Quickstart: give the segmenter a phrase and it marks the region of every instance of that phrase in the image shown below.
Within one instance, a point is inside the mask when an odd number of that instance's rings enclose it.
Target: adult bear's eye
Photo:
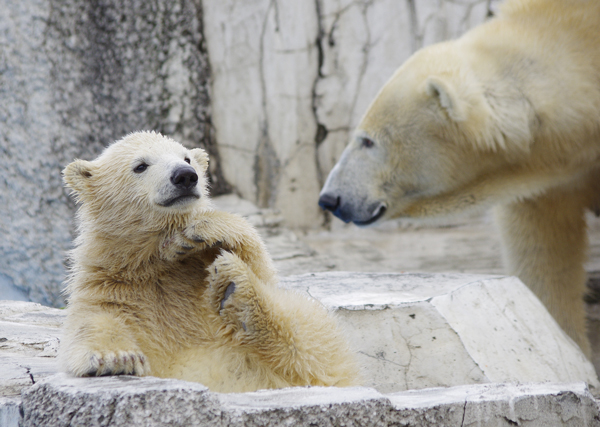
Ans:
[[[187,156],[184,160],[186,163],[190,164],[190,160]]]
[[[141,173],[145,171],[148,167],[149,166],[145,163],[142,163],[135,167],[133,171],[136,173]]]
[[[375,145],[373,141],[370,139],[366,138],[362,138],[362,146],[366,148],[371,148]]]

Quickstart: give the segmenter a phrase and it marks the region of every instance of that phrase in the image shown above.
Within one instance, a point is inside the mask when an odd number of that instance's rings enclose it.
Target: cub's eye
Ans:
[[[190,164],[190,160],[187,156],[184,160],[186,163]]]
[[[132,170],[136,173],[141,173],[145,171],[148,167],[149,166],[145,163],[141,163]]]
[[[361,143],[362,147],[368,148],[372,148],[375,144],[371,139],[367,138],[362,138],[362,139]]]

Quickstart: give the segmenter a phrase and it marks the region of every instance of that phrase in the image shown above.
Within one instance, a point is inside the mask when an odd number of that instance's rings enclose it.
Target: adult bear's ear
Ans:
[[[191,150],[191,152],[195,160],[202,169],[200,172],[205,173],[208,168],[208,163],[209,159],[208,155],[205,150],[204,150],[200,148],[196,148]]]
[[[78,159],[66,166],[62,172],[63,176],[63,180],[66,186],[74,191],[78,195],[85,193],[92,178],[94,173],[94,167],[92,163],[88,161]]]
[[[508,154],[516,153],[516,156],[529,151],[533,139],[531,125],[535,120],[535,113],[530,103],[521,93],[510,88],[488,88],[484,91],[473,76],[445,75],[440,77],[431,75],[426,81],[426,89],[429,95],[437,99],[441,108],[446,112],[449,119],[457,123],[464,136],[478,148],[495,151],[501,150]]]
[[[429,95],[437,99],[440,105],[446,112],[451,119],[458,122],[465,121],[468,117],[468,100],[461,98],[456,87],[450,80],[450,79],[437,76],[430,76],[426,81],[426,90]]]

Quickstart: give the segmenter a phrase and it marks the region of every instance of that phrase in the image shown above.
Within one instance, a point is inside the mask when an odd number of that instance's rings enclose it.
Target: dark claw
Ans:
[[[216,266],[215,269],[215,274],[218,274],[218,270]]]
[[[236,286],[234,282],[231,282],[226,289],[224,295],[223,299],[221,300],[220,307],[221,311],[224,307],[224,305],[229,296],[235,292]]]
[[[211,246],[214,247],[221,247],[223,244],[223,242],[221,241],[217,241]]]
[[[195,242],[200,243],[204,243],[205,241],[204,239],[200,237],[195,236],[191,239]]]
[[[86,377],[92,377],[97,376],[97,369],[93,368],[91,369],[82,376]]]
[[[242,327],[244,331],[247,331],[247,328],[245,322],[242,322]]]
[[[184,255],[187,253],[183,252],[176,251],[176,254],[179,255]]]
[[[192,246],[182,245],[181,248],[185,250],[190,250],[194,248]]]

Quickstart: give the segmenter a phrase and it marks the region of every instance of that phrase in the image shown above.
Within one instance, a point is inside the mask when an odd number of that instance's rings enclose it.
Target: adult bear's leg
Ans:
[[[586,288],[586,274],[583,265],[586,260],[588,245],[584,212],[586,203],[584,191],[579,191],[572,189],[554,189],[536,198],[519,201],[498,208],[496,214],[502,238],[505,262],[509,273],[518,276],[538,297],[561,326],[581,348],[591,360],[591,348],[586,333],[586,322],[583,298]]]

